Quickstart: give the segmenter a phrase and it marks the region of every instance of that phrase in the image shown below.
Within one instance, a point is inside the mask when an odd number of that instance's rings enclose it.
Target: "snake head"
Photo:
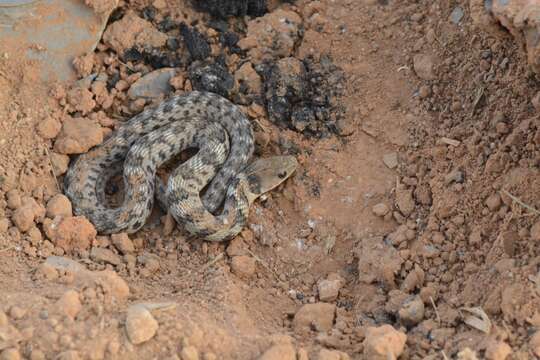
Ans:
[[[270,158],[257,159],[246,167],[243,172],[247,179],[248,185],[245,191],[250,204],[261,195],[275,188],[282,183],[293,174],[298,165],[297,159],[293,156],[275,156]]]

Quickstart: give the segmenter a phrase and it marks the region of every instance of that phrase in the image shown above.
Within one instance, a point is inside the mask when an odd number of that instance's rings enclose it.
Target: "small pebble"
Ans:
[[[372,210],[373,214],[379,217],[383,217],[389,213],[390,209],[385,203],[378,203],[372,207]]]
[[[365,339],[363,343],[363,353],[366,359],[376,360],[398,359],[404,349],[407,337],[405,334],[400,331],[395,330],[391,325],[383,325],[379,327],[367,327],[365,335]]]
[[[256,263],[255,259],[249,256],[243,255],[239,255],[241,256],[236,256],[232,258],[231,263],[231,271],[236,275],[241,278],[248,279],[252,277],[255,273],[256,269]]]
[[[120,234],[115,234],[111,235],[111,241],[116,248],[123,254],[127,254],[131,253],[135,251],[135,248],[133,243],[129,237],[127,233],[118,233]]]
[[[18,306],[12,306],[9,311],[9,315],[11,318],[16,320],[20,319],[24,317],[26,313],[26,310]]]
[[[502,204],[502,201],[500,196],[497,192],[496,194],[493,194],[488,197],[485,202],[486,206],[492,211],[498,211]]]
[[[182,349],[180,354],[181,360],[199,360],[199,356],[197,348],[196,348],[193,346],[187,346]]]
[[[402,306],[398,313],[401,323],[406,326],[413,326],[421,322],[424,318],[424,314],[425,310],[423,300],[418,296],[414,296],[414,297],[407,299]]]
[[[72,206],[70,200],[65,195],[61,194],[57,194],[48,201],[46,208],[46,216],[53,219],[57,216],[69,217],[72,216]]]
[[[128,337],[131,343],[137,345],[145,342],[151,339],[156,333],[159,326],[158,323],[149,311],[143,305],[133,305],[128,308],[125,326]]]
[[[398,165],[398,154],[394,152],[395,153],[388,153],[383,155],[383,162],[388,168],[393,169],[397,167]]]
[[[454,8],[450,15],[450,19],[454,24],[458,24],[460,22],[464,15],[464,12],[462,8],[458,6]]]
[[[66,315],[73,319],[75,318],[82,308],[82,303],[81,305],[80,297],[78,292],[74,290],[69,290],[64,293],[56,303],[57,311]]]

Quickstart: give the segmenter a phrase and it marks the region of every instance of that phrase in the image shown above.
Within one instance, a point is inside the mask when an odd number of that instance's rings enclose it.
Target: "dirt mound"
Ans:
[[[191,2],[120,2],[96,51],[73,61],[80,80],[70,84],[41,84],[38,65],[0,42],[0,89],[0,129],[0,358],[181,359],[530,359],[540,356],[540,159],[539,82],[519,44],[499,30],[499,22],[526,35],[533,23],[526,21],[521,28],[509,10],[485,11],[484,2],[366,1],[227,2],[230,6],[215,8],[216,2],[197,2],[208,7],[200,13]],[[217,244],[191,239],[158,209],[139,233],[101,236],[85,218],[73,216],[70,202],[61,194],[62,177],[71,158],[102,142],[127,119],[166,97],[200,88],[221,93],[242,108],[254,125],[257,156],[293,153],[301,164],[294,177],[253,205],[248,228],[232,242]]]

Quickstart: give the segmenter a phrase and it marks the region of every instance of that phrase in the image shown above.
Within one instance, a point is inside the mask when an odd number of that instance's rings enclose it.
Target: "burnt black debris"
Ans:
[[[188,76],[192,84],[194,90],[207,91],[215,93],[228,98],[229,92],[233,87],[234,83],[234,79],[225,66],[218,61],[213,63],[197,62],[191,65],[188,70]]]
[[[203,60],[209,57],[211,53],[211,48],[203,34],[201,34],[196,28],[191,28],[184,23],[180,23],[180,33],[184,40],[186,46],[193,60]]]
[[[267,0],[193,0],[196,8],[202,11],[205,11],[218,18],[226,18],[232,16],[245,16],[247,15],[257,17],[264,15],[267,11]]]
[[[176,53],[169,51],[155,48],[157,49],[146,50],[142,52],[144,62],[149,65],[154,69],[158,69],[166,67],[182,67],[183,63]]]
[[[277,124],[308,135],[322,138],[330,133],[340,134],[339,121],[344,116],[344,110],[339,101],[343,91],[344,74],[328,57],[322,57],[319,62],[310,57],[301,61],[292,57],[279,60],[276,64],[265,65],[259,69],[263,75],[266,105],[270,120]]]

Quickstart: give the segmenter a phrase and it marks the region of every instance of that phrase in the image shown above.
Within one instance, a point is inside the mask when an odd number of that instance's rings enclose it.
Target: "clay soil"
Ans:
[[[61,180],[70,154],[86,151],[111,133],[118,124],[151,104],[127,94],[129,86],[156,66],[121,60],[126,48],[150,41],[186,54],[149,31],[137,39],[113,41],[107,31],[95,54],[77,61],[79,78],[95,72],[107,73],[116,82],[81,90],[72,84],[40,83],[40,67],[0,43],[0,359],[387,359],[532,359],[540,357],[540,123],[533,99],[540,89],[538,77],[529,69],[525,53],[510,35],[494,36],[472,22],[468,1],[404,1],[302,0],[291,3],[272,3],[270,14],[281,11],[300,22],[298,37],[289,53],[272,52],[272,62],[284,58],[328,57],[346,76],[336,102],[345,109],[338,131],[304,132],[272,122],[263,106],[234,97],[254,122],[258,156],[296,154],[300,165],[293,177],[252,206],[248,226],[234,241],[216,244],[190,238],[157,212],[142,231],[128,236],[98,236],[84,219],[71,216],[71,207],[61,196]],[[120,2],[121,12],[113,12],[116,21],[132,11],[162,33],[179,34],[158,25],[165,18],[194,25],[209,40],[212,56],[220,52],[218,31],[209,26],[210,15],[198,12],[187,2],[177,0]],[[260,51],[233,53],[226,49],[226,66],[234,77],[242,62],[259,63]],[[194,87],[183,64],[169,91],[181,93]],[[228,19],[243,41],[251,17]],[[265,80],[251,69],[244,80],[251,94]],[[82,131],[76,141],[69,138],[69,126]],[[89,124],[77,129],[79,119]]]

